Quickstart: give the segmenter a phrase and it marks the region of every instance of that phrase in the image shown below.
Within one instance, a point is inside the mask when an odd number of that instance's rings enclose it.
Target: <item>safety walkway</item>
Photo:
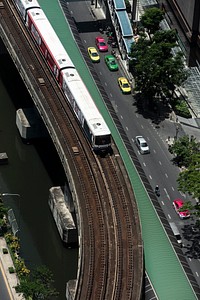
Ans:
[[[2,273],[4,277],[8,283],[8,288],[10,292],[9,292],[11,299],[17,300],[21,300],[25,299],[22,295],[16,292],[15,287],[17,286],[18,282],[18,278],[16,274],[17,273],[10,273],[8,268],[13,267],[14,269],[14,265],[11,256],[9,252],[7,254],[3,254],[3,248],[8,249],[7,244],[4,238],[2,237],[0,237],[0,266]]]
[[[116,33],[117,33],[117,37],[120,42],[120,46],[123,48],[121,40],[122,40],[125,48],[126,53],[129,53],[131,49],[132,44],[135,42],[134,37],[134,35],[131,23],[127,12],[126,7],[124,0],[113,0],[107,3],[110,10],[111,12],[112,10],[112,17],[111,17],[113,22],[118,29]]]
[[[142,228],[142,235],[144,243],[144,253],[145,267],[154,289],[159,299],[165,300],[174,299],[183,299],[187,300],[198,299],[170,242],[162,224],[147,192],[146,187],[151,185],[145,186],[140,177],[138,170],[138,162],[135,154],[130,145],[128,140],[124,141],[121,137],[117,128],[112,118],[92,77],[77,45],[64,16],[60,6],[57,0],[52,1],[38,0],[41,6],[47,16],[71,58],[79,73],[96,103],[101,113],[105,119],[112,133],[113,137],[122,157],[131,181],[139,210],[140,217]],[[125,143],[129,148],[129,153],[126,148]]]

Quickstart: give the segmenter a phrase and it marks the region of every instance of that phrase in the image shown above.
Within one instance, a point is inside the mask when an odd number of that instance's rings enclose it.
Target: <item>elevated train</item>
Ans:
[[[42,54],[46,60],[50,68],[63,91],[75,114],[87,137],[94,151],[98,152],[105,151],[110,151],[111,147],[111,133],[107,125],[96,106],[92,98],[74,65],[59,39],[39,4],[36,0],[13,0],[22,18],[37,44]]]

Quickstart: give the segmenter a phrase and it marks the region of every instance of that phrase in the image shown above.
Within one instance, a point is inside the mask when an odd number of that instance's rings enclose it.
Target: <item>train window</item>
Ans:
[[[40,48],[44,56],[46,57],[45,52],[46,54],[47,50],[45,44],[42,42],[40,46]]]
[[[40,36],[35,27],[32,23],[31,25],[31,32],[35,39],[38,45],[42,44],[41,43],[41,39]]]
[[[103,136],[96,136],[95,139],[95,144],[98,145],[106,145],[111,143],[111,136],[109,135],[105,135]]]

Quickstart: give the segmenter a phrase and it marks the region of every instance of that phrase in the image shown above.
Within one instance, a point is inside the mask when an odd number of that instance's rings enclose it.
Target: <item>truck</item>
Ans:
[[[177,240],[178,244],[182,247],[182,241],[180,233],[175,223],[173,222],[171,222],[169,223],[173,233]]]

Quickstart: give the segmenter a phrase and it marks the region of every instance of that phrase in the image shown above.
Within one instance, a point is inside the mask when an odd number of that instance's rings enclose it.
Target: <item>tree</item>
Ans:
[[[142,93],[144,99],[154,100],[159,99],[164,95],[170,97],[174,92],[175,86],[180,86],[187,77],[183,60],[183,55],[179,52],[173,55],[172,50],[176,44],[176,34],[174,30],[169,30],[165,31],[157,31],[151,41],[146,39],[145,35],[142,35],[138,42],[133,44],[131,49],[130,56],[131,57],[130,66],[133,70],[136,85],[136,89]]]
[[[185,193],[188,193],[199,200],[200,200],[200,175],[199,177],[200,171],[200,143],[196,141],[194,137],[189,138],[189,136],[184,136],[175,141],[174,143],[170,148],[170,152],[177,156],[173,159],[177,164],[177,165],[186,167],[186,169],[180,173],[177,180],[178,184],[178,189]],[[191,201],[187,201],[182,208],[183,210],[186,209],[190,210],[191,213],[199,217],[200,215],[200,206],[197,202],[196,206],[192,204]]]
[[[191,201],[186,201],[188,202],[184,202],[183,206],[180,209],[180,211],[183,211],[188,210],[190,213],[190,215],[193,215],[197,217],[198,219],[200,216],[200,204],[198,203],[197,202],[194,206]],[[200,226],[200,222],[197,218],[196,223],[196,225]]]
[[[51,272],[44,266],[40,266],[35,269],[25,276],[24,275],[21,279],[20,277],[20,282],[16,287],[16,291],[23,294],[25,298],[29,298],[29,297],[33,300],[44,299],[48,299],[51,297],[56,297],[58,296],[58,292],[52,287],[54,281],[53,280],[53,276]]]
[[[140,20],[142,25],[146,28],[149,35],[149,36],[159,30],[159,26],[161,21],[163,20],[164,16],[164,12],[161,10],[157,8],[149,8],[151,9],[147,9],[143,15],[142,15]]]
[[[175,156],[173,159],[174,163],[175,163],[180,167],[184,166],[185,167],[187,168],[192,165],[191,164],[192,160],[192,156],[198,154],[200,147],[200,143],[195,140],[197,139],[193,138],[190,139],[188,135],[185,135],[174,142],[170,149],[169,148],[170,153],[174,154]]]
[[[131,5],[129,1],[130,0],[125,0],[126,9],[127,13],[131,13]]]
[[[200,200],[200,175],[199,177],[200,171],[200,153],[196,153],[198,154],[193,154],[190,158],[191,162],[188,168],[180,173],[178,177],[179,190],[180,190],[183,192],[187,192],[195,198],[198,198],[196,199]]]
[[[194,138],[189,139],[187,135],[174,142],[174,143],[171,147],[170,152],[176,155],[175,160],[179,166],[184,166],[188,169],[186,169],[180,173],[177,180],[178,184],[178,189],[185,193],[188,193],[199,200],[200,200],[200,175],[199,177],[200,171],[200,143]],[[199,203],[193,205],[190,201],[184,204],[183,209],[188,209],[195,215],[199,217],[200,215],[200,207]]]

